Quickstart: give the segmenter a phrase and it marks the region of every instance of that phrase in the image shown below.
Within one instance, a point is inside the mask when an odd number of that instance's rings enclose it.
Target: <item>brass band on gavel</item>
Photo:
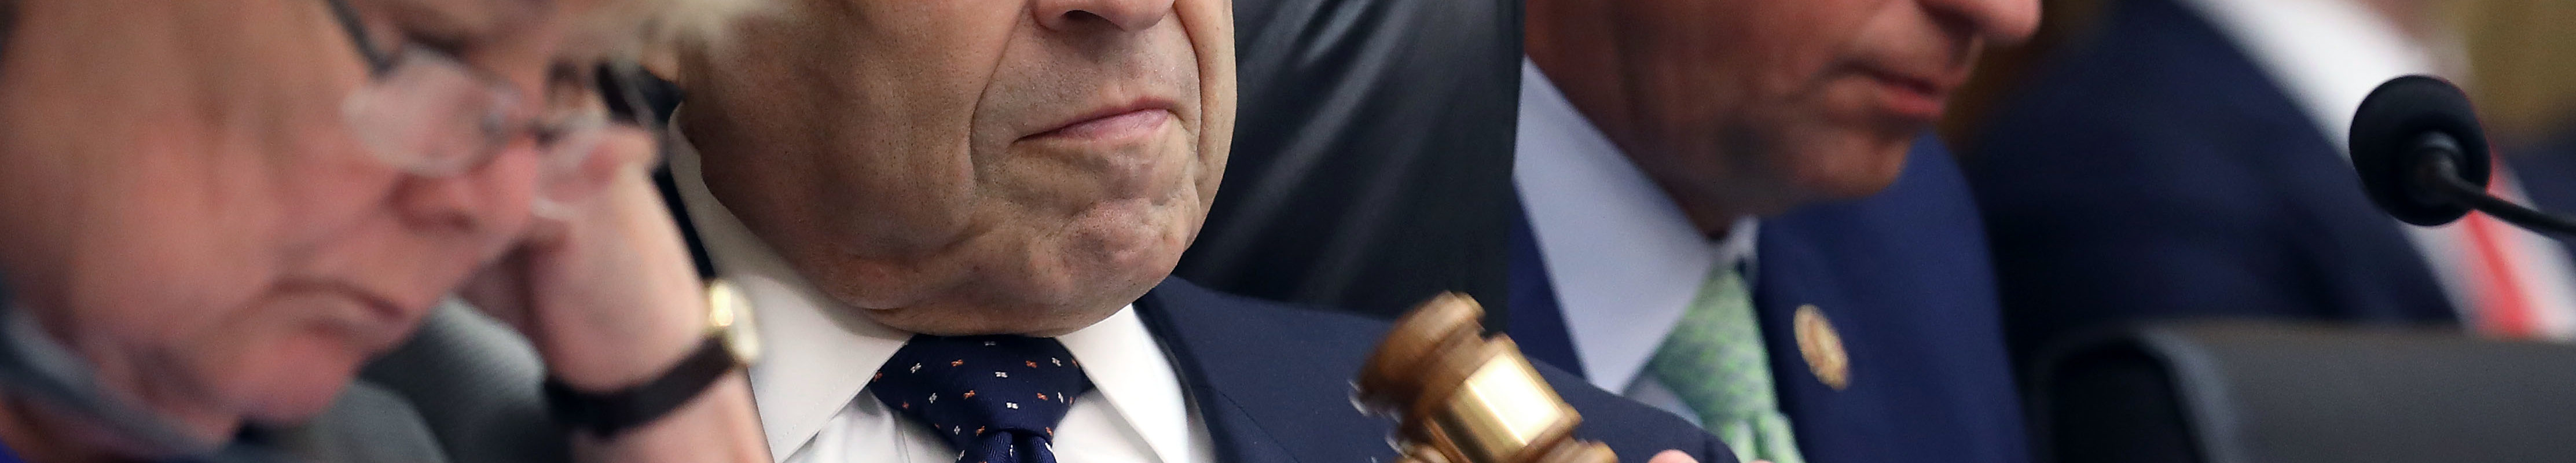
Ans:
[[[1601,443],[1573,440],[1572,433],[1582,418],[1550,388],[1507,336],[1484,337],[1479,322],[1483,310],[1472,298],[1448,292],[1429,300],[1398,321],[1358,376],[1358,400],[1372,413],[1397,417],[1406,460],[1423,463],[1615,463],[1615,454]]]

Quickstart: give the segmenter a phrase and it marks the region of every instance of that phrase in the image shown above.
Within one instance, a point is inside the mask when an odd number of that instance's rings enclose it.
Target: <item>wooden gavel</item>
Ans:
[[[1602,443],[1576,440],[1571,435],[1582,418],[1553,391],[1507,336],[1484,337],[1479,323],[1483,309],[1472,298],[1447,292],[1424,303],[1398,321],[1357,377],[1357,403],[1374,414],[1397,417],[1402,440],[1398,445],[1406,463],[1616,463],[1616,455]]]

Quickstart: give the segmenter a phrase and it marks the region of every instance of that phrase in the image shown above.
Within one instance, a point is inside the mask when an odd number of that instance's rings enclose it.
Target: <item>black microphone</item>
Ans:
[[[2350,158],[2370,199],[2400,221],[2419,226],[2438,226],[2460,219],[2472,210],[2482,211],[2516,226],[2565,239],[2576,236],[2576,220],[2541,212],[2486,193],[2492,171],[2488,142],[2465,93],[2445,80],[2421,75],[2411,75],[2390,80],[2369,93],[2356,113],[2349,137]]]

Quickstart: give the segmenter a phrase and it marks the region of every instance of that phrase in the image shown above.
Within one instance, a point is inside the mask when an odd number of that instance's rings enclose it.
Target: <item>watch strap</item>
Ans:
[[[551,376],[543,383],[543,393],[550,413],[557,421],[573,428],[585,430],[602,439],[612,439],[625,432],[660,419],[688,403],[734,370],[740,364],[720,336],[709,336],[699,347],[661,376],[643,384],[605,393],[583,392]]]

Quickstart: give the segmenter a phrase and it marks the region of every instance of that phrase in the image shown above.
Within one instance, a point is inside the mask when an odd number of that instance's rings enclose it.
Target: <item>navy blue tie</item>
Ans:
[[[915,335],[884,364],[868,388],[880,402],[933,431],[959,452],[958,463],[1055,463],[1050,444],[1055,427],[1069,411],[1071,399],[1089,391],[1092,385],[1068,350],[1056,339],[1008,335],[964,336],[952,337]]]

